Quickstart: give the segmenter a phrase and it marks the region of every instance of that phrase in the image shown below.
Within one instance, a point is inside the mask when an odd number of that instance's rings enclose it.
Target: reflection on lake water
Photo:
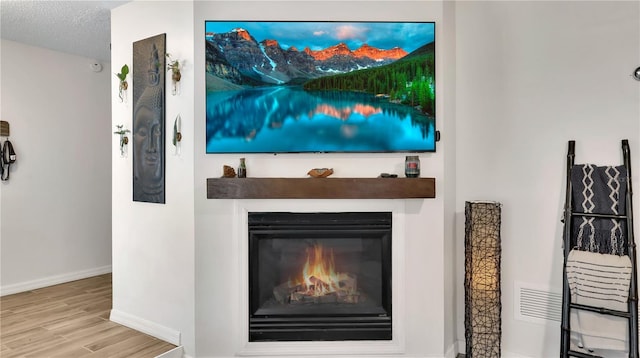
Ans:
[[[268,87],[236,91],[219,91],[207,93],[206,124],[207,153],[308,152],[374,152],[397,151],[432,151],[435,147],[435,120],[410,107],[391,103],[368,94],[342,91],[321,91],[307,92],[298,87]]]

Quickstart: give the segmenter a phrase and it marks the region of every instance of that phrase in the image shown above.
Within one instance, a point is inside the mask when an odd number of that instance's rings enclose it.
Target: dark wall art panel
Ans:
[[[205,21],[206,130],[206,153],[372,152],[435,152],[435,93],[435,22],[317,22]]]
[[[133,43],[133,149],[133,201],[157,203],[165,203],[165,71],[166,33],[155,36]]]

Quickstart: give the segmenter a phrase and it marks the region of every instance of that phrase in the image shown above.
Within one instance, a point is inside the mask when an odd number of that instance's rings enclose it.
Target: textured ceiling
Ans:
[[[92,1],[22,0],[0,0],[0,38],[90,58],[110,63],[110,10],[127,2],[121,1],[96,0]]]

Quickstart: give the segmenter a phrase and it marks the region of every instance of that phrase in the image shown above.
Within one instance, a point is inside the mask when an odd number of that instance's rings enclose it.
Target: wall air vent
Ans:
[[[561,322],[562,306],[562,294],[560,290],[553,290],[548,287],[542,287],[515,281],[514,290],[514,299],[515,297],[514,314],[516,319],[536,323],[550,323],[548,321]]]

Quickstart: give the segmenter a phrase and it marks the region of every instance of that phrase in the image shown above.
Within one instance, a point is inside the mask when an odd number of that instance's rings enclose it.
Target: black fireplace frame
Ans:
[[[270,341],[321,341],[392,340],[392,264],[391,260],[392,212],[332,212],[310,213],[274,212],[250,212],[248,216],[249,235],[249,282],[249,342]],[[253,288],[259,278],[258,265],[257,260],[251,260],[257,256],[259,240],[266,235],[278,234],[294,228],[297,233],[307,233],[311,235],[323,235],[327,233],[339,233],[343,235],[355,235],[356,230],[363,236],[379,235],[381,242],[381,257],[382,287],[380,311],[373,313],[337,313],[329,315],[303,314],[280,314],[276,312],[258,311],[259,291]]]

